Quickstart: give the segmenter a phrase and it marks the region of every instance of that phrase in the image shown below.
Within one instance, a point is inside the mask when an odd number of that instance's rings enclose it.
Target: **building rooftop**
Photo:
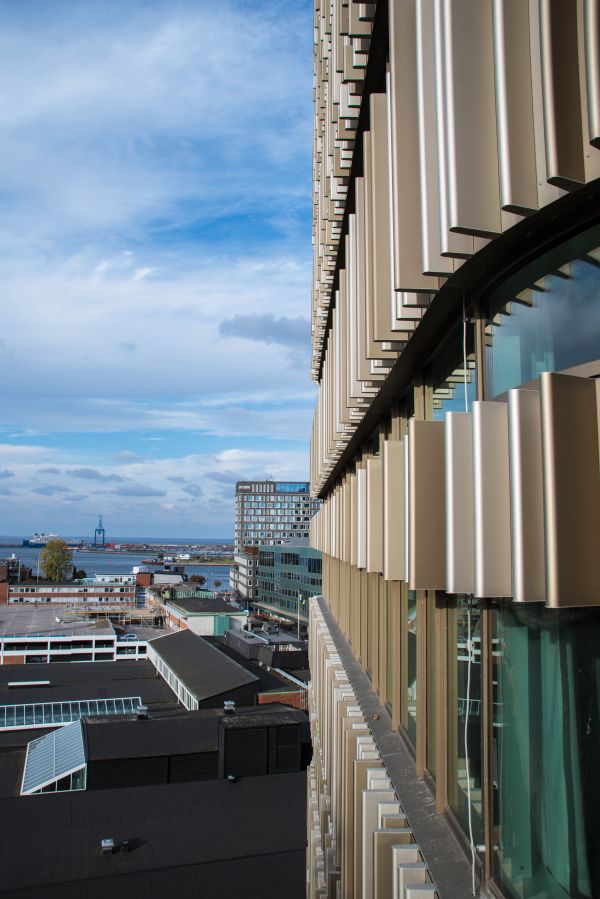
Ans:
[[[236,688],[258,682],[259,678],[246,670],[237,662],[227,657],[204,639],[187,630],[154,639],[149,644],[178,677],[193,696],[200,701],[225,693]]]
[[[195,711],[183,711],[155,718],[140,719],[136,717],[120,718],[84,718],[84,727],[87,751],[86,757],[89,761],[122,758],[143,758],[165,755],[200,753],[219,750],[219,731],[222,726],[236,729],[260,726],[299,724],[308,727],[308,717],[302,712],[278,703],[259,706],[237,708],[234,714],[226,714],[223,709],[202,709]]]
[[[124,720],[86,719],[84,724],[88,760],[112,759],[121,757],[141,758],[180,753],[191,753],[204,752],[218,749],[219,722],[220,718],[218,714],[198,716],[198,713],[187,712],[183,715],[143,720],[129,718]],[[219,710],[208,710],[214,712]]]
[[[100,619],[100,622],[90,621],[73,614],[74,610],[72,605],[54,604],[47,605],[29,604],[21,605],[13,604],[0,606],[0,636],[31,635],[35,634],[55,636],[64,635],[68,636],[87,635],[114,635],[114,628],[108,619]]]
[[[168,600],[164,600],[166,604],[171,606],[176,609],[191,615],[210,614],[240,614],[240,609],[233,607],[222,599],[200,596],[194,597],[177,597]]]
[[[240,896],[267,899],[303,899],[305,894],[306,772],[242,778],[233,784],[223,780],[6,798],[0,802],[0,847],[4,897],[38,899],[42,896],[103,898],[107,895],[121,899],[160,899],[174,895],[181,899]],[[129,851],[102,855],[101,839],[128,840]]]
[[[47,703],[71,700],[112,698],[140,696],[145,705],[173,708],[177,706],[174,694],[150,662],[121,660],[113,662],[79,663],[75,662],[0,666],[0,705],[20,705],[26,703]],[[49,681],[49,685],[35,685],[13,688],[8,687],[8,682],[32,682]]]
[[[276,690],[281,690],[283,686],[289,686],[289,681],[282,677],[277,673],[272,671],[268,671],[263,667],[256,660],[244,658],[232,647],[224,642],[222,638],[216,637],[205,638],[216,647],[219,651],[259,679],[261,692],[268,692]]]

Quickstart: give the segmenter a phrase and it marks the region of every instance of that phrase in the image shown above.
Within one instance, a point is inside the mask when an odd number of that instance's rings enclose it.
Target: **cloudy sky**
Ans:
[[[308,433],[316,394],[307,374],[309,350],[312,12],[310,0],[97,0],[0,0],[3,24],[0,36],[0,172],[0,375],[3,390],[0,423],[0,534],[28,535],[37,529],[90,538],[100,512],[110,536],[218,537],[233,534],[231,493],[236,479],[248,477],[308,478]]]

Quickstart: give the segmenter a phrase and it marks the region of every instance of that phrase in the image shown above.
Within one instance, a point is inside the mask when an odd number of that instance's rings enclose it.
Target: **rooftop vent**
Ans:
[[[103,855],[110,855],[114,853],[115,847],[115,842],[113,838],[103,838],[101,841],[101,851]]]
[[[225,714],[229,714],[230,715],[234,714],[235,710],[235,702],[231,700],[225,700],[224,703],[224,710]]]

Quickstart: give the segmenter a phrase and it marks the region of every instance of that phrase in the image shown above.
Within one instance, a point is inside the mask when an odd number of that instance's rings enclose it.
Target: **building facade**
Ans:
[[[308,624],[309,599],[322,593],[322,563],[321,552],[310,547],[299,544],[290,543],[279,546],[259,547],[257,573],[256,571],[257,590],[253,608],[285,617],[295,622],[299,619],[302,623]]]
[[[313,376],[319,386],[311,446],[311,488],[324,504],[311,523],[311,544],[323,552],[323,600],[313,600],[311,713],[315,754],[309,785],[309,896],[388,896],[393,883],[404,885],[392,895],[419,896],[582,897],[600,896],[600,820],[593,797],[600,791],[600,552],[599,391],[600,379],[600,18],[597,3],[493,0],[315,1],[314,278],[312,306]],[[386,802],[398,834],[385,837]]]
[[[0,583],[0,604],[29,603],[87,603],[136,604],[136,579],[134,575],[98,575],[93,578],[84,578],[78,581],[58,582],[34,580],[12,584]]]
[[[235,506],[235,552],[241,552],[245,547],[263,545],[277,545],[289,539],[304,540],[308,546],[310,520],[320,505],[319,501],[310,497],[310,486],[308,482],[290,482],[268,481],[249,482],[241,481],[236,483]]]
[[[247,607],[255,600],[257,591],[257,580],[256,582],[258,559],[258,547],[250,546],[243,551],[235,552],[233,565],[229,572],[230,578],[230,586],[234,593]]]

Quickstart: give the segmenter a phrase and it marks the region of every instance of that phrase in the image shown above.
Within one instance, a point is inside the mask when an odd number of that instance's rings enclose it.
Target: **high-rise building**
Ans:
[[[280,544],[290,539],[309,541],[309,521],[320,506],[320,502],[310,497],[310,486],[308,482],[251,481],[240,481],[236,483],[235,506],[235,550],[240,551],[247,546],[270,545]]]
[[[600,17],[598,3],[495,0],[315,0],[315,57],[313,376],[320,386],[312,436],[311,487],[324,504],[311,523],[311,544],[323,552],[323,597],[310,601],[311,715],[315,753],[309,777],[308,896],[350,897],[483,896],[526,899],[600,896],[600,552],[599,391],[600,379]]]
[[[240,481],[236,483],[235,506],[235,531],[234,564],[230,572],[230,585],[250,604],[256,597],[257,546],[275,546],[292,540],[309,547],[309,521],[320,506],[320,501],[311,497],[309,482],[285,482],[269,481]]]

